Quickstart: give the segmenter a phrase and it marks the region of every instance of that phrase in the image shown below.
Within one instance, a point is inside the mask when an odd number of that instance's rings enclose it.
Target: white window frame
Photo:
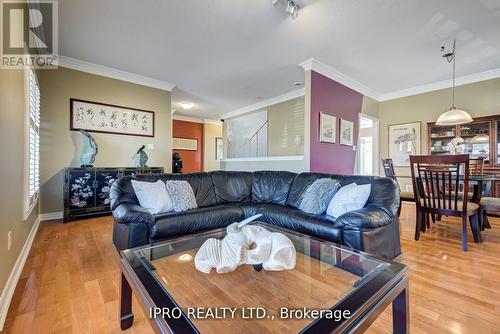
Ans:
[[[24,139],[25,143],[24,162],[24,215],[25,221],[38,203],[40,195],[40,98],[38,98],[38,120],[35,118],[32,122],[31,111],[31,73],[33,73],[37,88],[38,96],[40,96],[40,92],[38,80],[35,72],[33,68],[30,68],[25,71],[25,116]],[[36,137],[35,138],[35,145],[33,154],[35,167],[35,174],[33,182],[35,182],[35,189],[34,193],[30,193],[30,172],[32,159],[31,154],[31,131],[32,127],[34,128]]]

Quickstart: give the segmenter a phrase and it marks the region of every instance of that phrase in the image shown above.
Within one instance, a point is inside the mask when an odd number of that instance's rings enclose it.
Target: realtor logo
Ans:
[[[57,68],[57,54],[58,50],[57,29],[57,1],[44,1],[30,2],[15,0],[1,0],[1,56],[0,67],[17,69],[30,67],[46,69],[53,68]]]

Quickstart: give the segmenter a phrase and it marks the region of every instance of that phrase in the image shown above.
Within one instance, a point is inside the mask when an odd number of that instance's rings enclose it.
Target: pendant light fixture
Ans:
[[[461,124],[469,123],[473,121],[472,117],[465,111],[460,109],[457,109],[455,105],[455,95],[456,73],[456,42],[454,39],[453,44],[453,48],[451,52],[443,53],[442,57],[446,58],[449,63],[453,62],[453,75],[452,98],[452,107],[447,111],[441,115],[439,117],[436,122],[436,125],[445,126],[449,126]],[[444,52],[444,46],[440,48]]]

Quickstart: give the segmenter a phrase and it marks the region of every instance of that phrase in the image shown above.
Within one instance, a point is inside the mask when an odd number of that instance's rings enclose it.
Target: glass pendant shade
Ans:
[[[446,112],[440,115],[436,122],[436,125],[443,126],[448,126],[462,124],[469,123],[473,121],[472,117],[465,111],[454,107],[452,108]]]

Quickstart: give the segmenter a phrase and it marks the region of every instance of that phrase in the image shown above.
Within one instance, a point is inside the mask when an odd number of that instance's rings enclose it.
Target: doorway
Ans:
[[[358,175],[379,175],[379,120],[374,117],[362,114],[360,114],[359,142],[358,143],[356,171]]]

